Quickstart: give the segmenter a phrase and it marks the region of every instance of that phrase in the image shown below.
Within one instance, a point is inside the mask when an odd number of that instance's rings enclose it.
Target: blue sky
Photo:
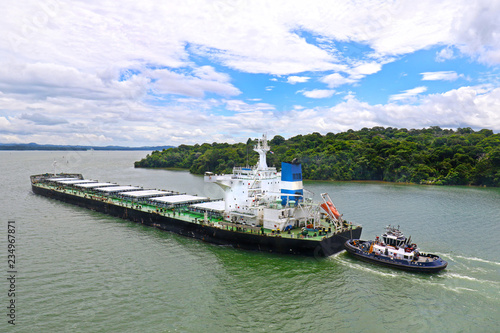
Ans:
[[[500,1],[365,1],[232,1],[123,1],[119,4],[94,1],[75,1],[69,4],[60,0],[10,2],[0,14],[0,24],[5,37],[0,40],[0,142],[26,142],[95,145],[172,145],[211,142],[237,142],[266,133],[271,137],[277,134],[287,137],[299,134],[337,132],[374,126],[416,128],[439,126],[446,128],[470,127],[477,130],[488,128],[500,133]]]

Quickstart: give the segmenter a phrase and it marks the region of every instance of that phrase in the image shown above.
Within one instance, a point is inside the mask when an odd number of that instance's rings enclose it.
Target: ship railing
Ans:
[[[220,220],[219,225],[220,225],[227,228],[227,229],[232,228],[237,228],[243,229],[240,231],[246,232],[244,231],[251,230],[251,232],[258,233],[259,233],[261,229],[261,227],[259,226],[254,226],[246,224],[236,223],[221,221]]]
[[[230,211],[230,215],[236,216],[240,216],[252,218],[255,218],[256,216],[255,214],[240,212],[241,211],[236,211],[232,210],[234,211]]]
[[[252,174],[256,171],[259,171],[259,169],[258,166],[255,166],[251,167],[233,167],[233,173]],[[268,172],[273,173],[277,172],[277,169],[274,167],[268,167],[267,169],[261,170],[260,171],[263,172]]]
[[[257,169],[258,168],[254,166],[252,167],[233,167],[233,171],[240,172],[244,171],[247,172],[252,171]]]

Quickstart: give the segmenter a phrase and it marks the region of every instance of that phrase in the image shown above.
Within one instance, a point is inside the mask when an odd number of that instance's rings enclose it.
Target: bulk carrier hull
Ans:
[[[352,226],[350,229],[328,235],[319,240],[282,237],[278,235],[270,235],[257,233],[241,232],[229,228],[225,229],[218,226],[214,226],[209,223],[194,223],[171,215],[159,214],[153,210],[146,211],[116,204],[106,200],[84,197],[60,190],[39,185],[33,179],[40,176],[32,176],[32,191],[36,194],[40,195],[109,215],[178,234],[184,236],[219,245],[226,245],[247,250],[319,257],[326,257],[342,251],[344,244],[348,239],[359,238],[363,229],[359,226]]]

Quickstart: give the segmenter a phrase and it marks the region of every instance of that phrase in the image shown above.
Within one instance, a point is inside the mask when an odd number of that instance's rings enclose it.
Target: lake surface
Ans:
[[[425,275],[392,270],[357,261],[344,252],[325,259],[318,259],[251,252],[218,246],[164,232],[32,194],[29,179],[30,174],[53,172],[52,161],[57,160],[57,171],[82,173],[85,178],[222,198],[222,192],[214,184],[204,184],[203,178],[184,171],[133,169],[133,162],[145,156],[147,152],[48,152],[0,152],[1,190],[0,198],[2,269],[0,331],[31,332],[398,332],[497,332],[500,322],[500,188],[449,187],[345,182],[305,182],[305,187],[319,199],[321,193],[328,192],[344,218],[363,225],[363,239],[373,239],[387,224],[398,225],[424,252],[437,253],[450,263],[448,268],[439,274]],[[7,223],[14,219],[16,228],[16,326],[8,325]]]

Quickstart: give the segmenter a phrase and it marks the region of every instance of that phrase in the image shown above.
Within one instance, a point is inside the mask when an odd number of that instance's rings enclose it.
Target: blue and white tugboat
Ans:
[[[406,238],[398,227],[393,227],[390,225],[386,227],[386,231],[382,236],[382,240],[377,236],[375,241],[366,241],[358,239],[351,239],[345,242],[344,246],[348,253],[361,260],[404,270],[416,272],[425,272],[430,273],[437,272],[446,268],[448,263],[436,255],[421,253],[415,243],[411,243],[411,238]]]

